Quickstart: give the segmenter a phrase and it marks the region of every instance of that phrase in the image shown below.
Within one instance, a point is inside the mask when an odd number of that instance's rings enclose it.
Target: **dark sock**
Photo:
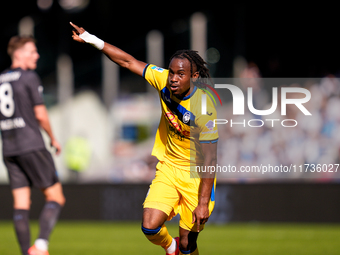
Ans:
[[[56,202],[52,201],[48,201],[50,202],[46,202],[44,207],[41,213],[39,218],[40,230],[39,239],[42,239],[49,240],[49,236],[55,225],[62,207],[61,205]]]
[[[29,210],[14,209],[14,213],[13,217],[16,234],[21,250],[23,255],[26,255],[28,250],[30,247],[30,239],[29,218]]]

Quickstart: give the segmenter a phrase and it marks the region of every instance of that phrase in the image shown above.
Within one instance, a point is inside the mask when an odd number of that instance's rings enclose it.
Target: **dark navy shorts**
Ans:
[[[57,175],[56,169],[51,154],[45,149],[41,150],[29,152],[21,155],[16,156],[4,157],[4,162],[7,168],[11,188],[14,189],[28,186],[33,187],[44,189],[53,185],[59,181]]]

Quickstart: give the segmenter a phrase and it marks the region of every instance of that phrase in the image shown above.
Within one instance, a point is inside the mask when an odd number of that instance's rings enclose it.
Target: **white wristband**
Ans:
[[[104,47],[104,41],[100,39],[94,35],[91,34],[86,31],[85,32],[79,35],[79,37],[85,41],[85,42],[90,44],[96,48],[100,50],[102,50]]]

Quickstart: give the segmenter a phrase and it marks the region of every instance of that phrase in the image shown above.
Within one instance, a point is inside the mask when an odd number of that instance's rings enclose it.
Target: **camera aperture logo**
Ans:
[[[220,97],[215,89],[211,86],[205,83],[203,84],[215,93],[214,94],[218,97],[216,98],[218,98],[221,105],[222,107],[222,102]],[[200,88],[204,91],[210,96],[216,106],[216,101],[214,97],[207,89],[202,88]],[[202,97],[202,103],[203,101],[203,96],[205,101],[202,105],[202,114],[204,105],[206,110],[206,97],[203,93]]]
[[[278,87],[272,87],[272,103],[270,109],[262,110],[255,109],[253,101],[253,87],[247,87],[247,103],[248,109],[253,115],[260,116],[260,118],[240,121],[236,122],[231,119],[230,120],[224,119],[214,119],[213,123],[209,124],[217,125],[230,124],[230,128],[236,125],[246,127],[246,126],[253,127],[260,127],[264,126],[265,122],[269,123],[269,127],[274,127],[279,122],[282,127],[294,127],[298,125],[297,119],[285,119],[281,120],[276,118],[265,118],[261,116],[266,116],[273,114],[277,110],[278,104]],[[299,87],[280,87],[280,100],[281,104],[280,107],[281,113],[280,111],[281,116],[287,116],[287,105],[294,105],[306,116],[310,116],[312,115],[303,104],[307,103],[311,98],[311,94],[309,90]],[[222,107],[222,101],[219,95],[215,89],[226,89],[231,92],[232,98],[233,115],[245,115],[245,97],[243,91],[237,86],[229,84],[214,84],[214,88],[207,84],[203,84],[216,94]],[[204,115],[210,114],[207,108],[207,94],[211,97],[216,106],[216,101],[213,95],[206,89],[201,89],[207,93],[202,95],[201,102],[201,114]],[[303,98],[289,98],[286,96],[290,93],[305,95]]]

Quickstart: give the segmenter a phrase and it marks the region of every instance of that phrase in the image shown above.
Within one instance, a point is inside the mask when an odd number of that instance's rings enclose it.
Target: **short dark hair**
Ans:
[[[7,52],[10,57],[12,57],[14,52],[18,49],[22,47],[28,42],[32,42],[36,43],[36,40],[31,36],[13,36],[9,41],[7,49]]]
[[[199,78],[210,78],[210,75],[209,70],[206,66],[207,64],[203,59],[198,53],[198,51],[192,50],[178,50],[170,59],[170,63],[173,58],[177,58],[184,59],[184,58],[188,59],[191,65],[191,74],[193,74],[193,70],[194,70],[193,66],[195,65],[196,68],[199,73]]]

